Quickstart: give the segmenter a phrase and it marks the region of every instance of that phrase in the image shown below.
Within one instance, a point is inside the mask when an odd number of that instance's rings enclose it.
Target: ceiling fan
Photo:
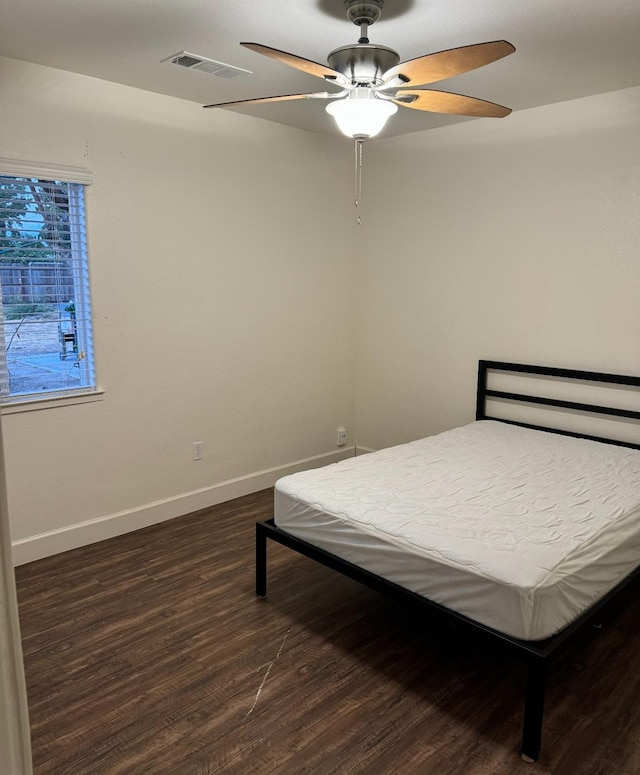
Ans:
[[[361,141],[379,134],[389,117],[397,111],[398,106],[431,112],[480,117],[504,117],[512,113],[509,108],[480,99],[453,93],[424,88],[429,84],[473,70],[507,56],[515,51],[514,46],[504,40],[494,41],[465,46],[430,54],[403,62],[396,51],[388,47],[370,44],[367,29],[380,18],[385,0],[343,0],[348,19],[361,28],[358,44],[339,47],[328,55],[328,66],[259,43],[243,42],[243,46],[277,61],[323,79],[328,83],[339,87],[340,91],[281,95],[206,105],[205,108],[225,107],[305,99],[322,99],[330,101],[325,109],[335,118],[340,130],[348,136]]]

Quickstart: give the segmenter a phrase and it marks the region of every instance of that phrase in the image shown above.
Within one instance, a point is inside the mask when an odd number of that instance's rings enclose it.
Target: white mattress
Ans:
[[[282,478],[276,484],[274,517],[278,527],[357,565],[484,624],[523,640],[544,639],[563,628],[640,564],[640,451],[488,421],[480,421],[428,438]]]

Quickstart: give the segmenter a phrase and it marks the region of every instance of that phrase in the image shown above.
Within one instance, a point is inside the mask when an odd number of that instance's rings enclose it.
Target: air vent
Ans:
[[[164,62],[168,62],[188,69],[200,71],[209,74],[224,78],[233,78],[241,75],[252,74],[252,71],[240,68],[183,51],[160,61]]]

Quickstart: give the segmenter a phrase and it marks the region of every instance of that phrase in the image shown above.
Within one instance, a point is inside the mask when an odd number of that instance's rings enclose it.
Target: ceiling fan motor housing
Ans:
[[[385,72],[399,63],[400,58],[397,52],[390,48],[371,44],[358,44],[344,46],[336,49],[328,55],[328,66],[349,78],[353,85],[376,85],[382,82],[382,77]]]

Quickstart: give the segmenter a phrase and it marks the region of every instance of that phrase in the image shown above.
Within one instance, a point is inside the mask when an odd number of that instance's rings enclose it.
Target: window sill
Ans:
[[[75,394],[57,395],[50,395],[41,398],[27,397],[21,400],[17,398],[9,401],[0,405],[0,411],[3,416],[22,412],[35,411],[79,404],[89,403],[103,400],[105,390],[93,390],[91,391]]]

